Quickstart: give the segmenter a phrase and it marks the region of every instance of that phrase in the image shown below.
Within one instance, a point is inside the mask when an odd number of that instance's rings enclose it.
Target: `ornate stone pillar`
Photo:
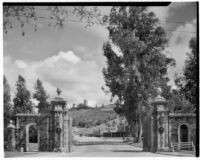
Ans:
[[[153,138],[152,147],[151,151],[153,152],[162,151],[169,151],[169,143],[168,139],[169,133],[168,128],[169,130],[168,119],[168,115],[169,111],[167,107],[166,109],[166,103],[167,105],[166,99],[161,96],[161,90],[162,89],[158,88],[158,96],[151,102],[152,108],[153,106],[152,113],[152,122],[153,122],[152,126],[152,130]]]
[[[8,150],[10,151],[14,151],[16,146],[15,132],[16,126],[15,128],[14,123],[11,119],[10,122],[7,128],[8,130],[8,136],[7,134],[8,138]]]
[[[68,129],[69,129],[67,121],[68,117],[68,113],[67,111],[66,104],[67,104],[65,100],[59,96],[61,92],[59,89],[57,89],[58,97],[56,97],[51,101],[52,107],[52,130],[53,138],[52,140],[54,145],[53,148],[54,151],[63,152],[70,152],[70,149],[68,145],[69,138],[68,133]]]

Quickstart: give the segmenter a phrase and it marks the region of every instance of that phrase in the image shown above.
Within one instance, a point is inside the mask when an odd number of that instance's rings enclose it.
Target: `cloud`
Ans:
[[[77,56],[71,51],[66,52],[60,51],[58,55],[54,56],[49,58],[49,61],[53,60],[51,61],[56,62],[60,60],[61,59],[74,63],[78,63],[81,59]]]
[[[49,94],[51,99],[56,96],[56,89],[57,87],[61,88],[62,92],[62,96],[67,100],[69,105],[75,103],[77,104],[83,102],[84,98],[88,100],[89,105],[95,106],[96,104],[100,105],[104,103],[105,104],[109,103],[110,96],[106,97],[101,88],[104,84],[103,76],[101,71],[95,61],[91,60],[81,60],[73,51],[69,51],[65,52],[61,50],[59,53],[53,56],[47,58],[42,61],[30,61],[18,60],[13,63],[14,60],[11,57],[7,56],[4,57],[4,73],[11,84],[12,92],[15,92],[15,88],[14,84],[17,82],[17,77],[20,73],[26,80],[26,84],[28,89],[33,93],[34,91],[34,85],[38,77],[42,81],[45,88]],[[26,68],[24,64],[28,64],[28,68],[26,65]]]
[[[84,46],[79,45],[75,45],[74,48],[75,49],[80,52],[85,53],[83,52],[88,52],[88,48]]]
[[[8,46],[8,42],[4,40],[3,43],[3,47],[7,47]]]
[[[177,9],[183,7],[187,5],[188,3],[181,2],[181,3],[174,2],[172,3],[168,6],[154,7],[148,7],[149,12],[150,11],[153,11],[156,15],[156,16],[160,21],[161,24],[160,25],[165,28],[166,26],[166,22],[168,19],[168,18],[173,16],[173,14],[176,14]],[[168,27],[170,28],[171,25],[174,25],[172,24],[167,23]]]
[[[164,7],[166,6],[162,7],[148,7],[149,12],[150,11],[152,11],[157,15],[155,16],[161,20],[166,20],[166,19],[169,15],[169,10],[170,8],[168,6]]]
[[[24,61],[20,60],[16,60],[15,63],[17,66],[17,67],[22,69],[27,67],[27,65]]]
[[[196,21],[195,19],[190,22],[186,23],[185,25],[181,25],[176,28],[174,32],[172,32],[172,34],[169,40],[169,47],[166,49],[171,53],[172,57],[176,60],[176,66],[175,68],[170,70],[169,72],[169,76],[171,80],[170,83],[172,85],[174,85],[174,81],[173,83],[174,78],[174,74],[177,73],[181,73],[183,69],[185,60],[187,56],[186,57],[186,53],[190,53],[189,44],[190,39],[196,35],[190,32],[195,32],[196,28]],[[182,31],[186,31],[187,32],[182,32]]]

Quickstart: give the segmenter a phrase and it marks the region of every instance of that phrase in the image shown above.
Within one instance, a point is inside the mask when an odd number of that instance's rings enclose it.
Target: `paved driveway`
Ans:
[[[69,153],[49,152],[31,152],[27,153],[13,152],[6,152],[5,156],[8,157],[153,157],[180,156],[195,156],[190,154],[176,153],[168,152],[162,153],[158,153],[142,152],[142,148],[127,144],[120,141],[116,141],[106,140],[108,141],[100,142],[94,142],[84,143],[77,145],[73,146],[73,152]]]

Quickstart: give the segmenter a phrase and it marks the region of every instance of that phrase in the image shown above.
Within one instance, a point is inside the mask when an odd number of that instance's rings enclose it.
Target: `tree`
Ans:
[[[107,60],[107,68],[102,69],[106,85],[108,89],[103,88],[106,93],[111,91],[111,101],[115,99],[116,106],[115,111],[120,114],[125,116],[129,124],[131,124],[138,128],[137,125],[139,123],[141,128],[141,118],[139,113],[141,106],[145,106],[148,110],[149,102],[149,98],[152,98],[156,96],[156,89],[158,86],[162,87],[164,82],[167,86],[167,68],[175,65],[175,60],[166,56],[163,52],[167,44],[166,34],[163,28],[159,25],[158,20],[153,12],[148,12],[146,7],[112,7],[109,18],[108,16],[108,27],[110,42],[105,43],[103,47],[104,55]],[[112,46],[117,47],[120,53],[116,53],[112,48]]]
[[[18,77],[18,81],[16,83],[16,88],[17,92],[15,94],[15,98],[13,99],[14,105],[14,114],[16,115],[18,113],[31,113],[32,111],[32,107],[31,96],[30,91],[26,89],[25,79],[20,75]]]
[[[11,119],[12,113],[11,97],[10,91],[10,87],[7,80],[5,74],[3,78],[4,90],[4,129],[6,128],[8,124],[10,119]]]
[[[185,64],[183,76],[183,81],[182,92],[186,93],[185,94],[186,99],[189,100],[190,103],[194,105],[194,106],[196,109],[197,101],[196,93],[197,89],[197,78],[198,72],[197,67],[197,47],[196,38],[192,38],[190,41],[189,48],[190,46],[191,51],[192,52],[187,54],[187,59],[185,60]]]
[[[185,64],[183,70],[183,75],[179,76],[180,75],[176,75],[175,82],[176,86],[177,84],[179,94],[183,96],[185,96],[186,100],[188,100],[192,106],[190,105],[188,106],[193,107],[190,109],[191,111],[196,110],[197,102],[196,92],[198,88],[197,87],[197,74],[198,76],[197,69],[197,57],[196,38],[192,38],[189,43],[189,46],[191,50],[191,53],[187,53],[187,59],[185,60]]]
[[[35,89],[35,93],[33,94],[33,98],[34,98],[38,101],[39,101],[38,105],[39,113],[46,112],[48,108],[49,104],[47,101],[47,100],[49,97],[46,92],[44,88],[41,80],[37,79],[34,89]]]
[[[112,125],[112,127],[115,127],[116,126],[116,122],[117,121],[113,120]]]
[[[3,89],[4,96],[3,94],[4,98],[4,103],[3,101],[4,109],[4,149],[7,149],[7,142],[9,138],[7,135],[8,135],[8,131],[7,129],[10,119],[12,119],[12,109],[11,100],[10,87],[7,80],[5,75],[4,74],[3,79],[4,91]]]
[[[48,26],[52,26],[56,27],[63,28],[66,22],[69,21],[77,21],[70,18],[75,17],[79,17],[79,22],[81,21],[85,22],[85,27],[90,26],[96,23],[102,23],[101,18],[101,14],[97,7],[93,7],[77,6],[45,6],[41,7],[33,6],[26,6],[18,5],[20,6],[12,5],[8,5],[4,4],[3,7],[3,25],[4,33],[8,33],[9,30],[15,28],[13,27],[17,27],[13,25],[17,24],[21,27],[23,37],[25,34],[25,25],[29,24],[33,25],[35,31],[37,31],[38,27],[38,23],[39,24],[41,20],[47,22]],[[44,14],[39,14],[42,12]]]
[[[82,103],[81,103],[79,104],[78,104],[76,108],[77,110],[82,109],[89,109],[90,107],[89,106]]]
[[[167,105],[167,109],[168,107],[170,111],[172,113],[192,113],[194,112],[194,108],[190,102],[185,98],[185,96],[178,91],[177,90],[173,90],[171,94],[170,100],[169,98]]]

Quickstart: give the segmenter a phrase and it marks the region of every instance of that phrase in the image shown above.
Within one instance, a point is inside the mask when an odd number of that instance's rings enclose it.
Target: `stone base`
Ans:
[[[156,151],[161,152],[170,152],[170,148],[168,147],[163,147],[161,148],[160,148]]]
[[[61,148],[61,152],[67,153],[72,152],[72,146],[71,148],[67,147],[65,148]]]
[[[149,152],[149,148],[145,147],[144,149],[143,147],[143,152]]]
[[[61,152],[63,151],[59,148],[54,148],[53,152]]]

